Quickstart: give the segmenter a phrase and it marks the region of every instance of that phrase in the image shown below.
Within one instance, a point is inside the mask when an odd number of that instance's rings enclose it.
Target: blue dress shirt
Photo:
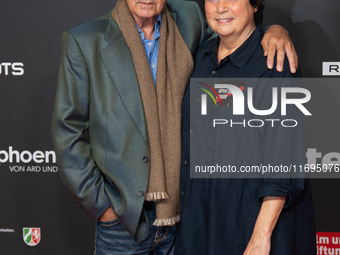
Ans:
[[[161,24],[161,14],[159,14],[155,24],[155,28],[152,40],[146,39],[144,34],[140,28],[139,27],[137,23],[136,24],[141,37],[142,41],[146,54],[149,64],[154,81],[156,87],[156,83],[157,63],[158,55],[159,39],[160,35],[159,31]]]

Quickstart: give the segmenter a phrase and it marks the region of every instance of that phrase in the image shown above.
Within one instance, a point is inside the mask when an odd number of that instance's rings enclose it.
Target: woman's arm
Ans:
[[[268,196],[263,198],[263,200],[261,208],[255,224],[253,232],[244,254],[245,255],[269,255],[270,250],[271,246],[271,236],[284,205],[285,205],[286,197],[274,197]]]

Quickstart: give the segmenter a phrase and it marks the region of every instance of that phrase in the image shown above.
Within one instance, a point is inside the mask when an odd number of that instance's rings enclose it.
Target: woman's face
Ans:
[[[250,32],[251,33],[255,26],[254,19],[254,13],[258,10],[250,4],[249,0],[205,0],[205,11],[207,20],[209,25],[219,36],[223,38],[227,36],[236,36],[236,38],[245,36],[248,37]]]

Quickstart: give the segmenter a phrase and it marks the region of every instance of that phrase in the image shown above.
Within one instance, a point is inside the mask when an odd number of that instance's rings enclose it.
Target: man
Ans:
[[[196,3],[177,0],[143,0],[119,0],[112,12],[93,20],[84,23],[63,34],[63,48],[52,127],[53,137],[61,178],[80,206],[97,221],[95,254],[168,254],[172,250],[176,228],[172,227],[179,221],[179,182],[181,130],[181,101],[193,67],[192,57],[199,43],[203,42],[210,34],[203,16]],[[274,26],[272,30],[279,29],[268,51],[270,65],[276,50],[276,44],[280,50],[277,69],[281,67],[285,47],[289,49],[287,54],[294,60],[295,56],[289,39],[280,40],[282,29]],[[294,70],[295,64],[293,60],[291,66]]]

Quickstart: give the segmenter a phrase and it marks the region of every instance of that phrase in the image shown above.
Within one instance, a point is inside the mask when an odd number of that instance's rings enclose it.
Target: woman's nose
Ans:
[[[228,12],[229,11],[228,4],[228,0],[218,0],[217,7],[217,12],[220,13]]]

